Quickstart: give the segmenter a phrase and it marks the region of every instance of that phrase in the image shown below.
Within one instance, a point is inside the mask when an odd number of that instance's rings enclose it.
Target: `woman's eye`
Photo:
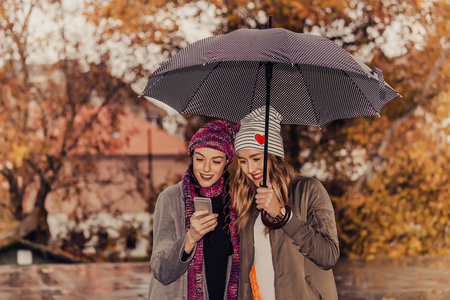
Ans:
[[[247,162],[245,161],[239,161],[240,164],[245,164]]]
[[[200,162],[204,160],[200,158],[198,158],[197,157],[196,161]]]
[[[221,161],[213,161],[213,163],[217,164],[221,164]]]

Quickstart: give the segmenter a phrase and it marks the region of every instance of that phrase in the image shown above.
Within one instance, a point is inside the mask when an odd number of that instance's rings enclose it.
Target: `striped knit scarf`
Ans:
[[[188,268],[188,299],[191,300],[203,299],[203,238],[197,244],[196,250],[193,258]],[[230,206],[230,230],[231,240],[234,250],[232,257],[231,271],[227,289],[227,300],[235,300],[237,297],[237,293],[239,270],[239,241],[234,224],[236,219],[236,212],[234,208]],[[194,211],[194,205],[193,198],[196,196],[194,187],[191,181],[191,177],[188,170],[184,174],[182,183],[185,205],[185,215],[186,233],[190,227],[190,219]],[[210,197],[221,195],[223,200],[223,188],[224,180],[223,175],[214,185],[208,188],[201,188],[201,196]]]

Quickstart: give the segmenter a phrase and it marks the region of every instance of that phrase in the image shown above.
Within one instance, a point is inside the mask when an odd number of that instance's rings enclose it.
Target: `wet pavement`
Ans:
[[[62,264],[19,266],[11,265],[0,265],[0,300],[14,300],[18,299],[31,300],[66,300],[79,299],[83,300],[124,299],[146,299],[149,279],[151,275],[148,263],[101,263],[97,264]],[[340,300],[443,300],[450,299],[450,256],[439,257],[422,257],[399,259],[389,259],[368,261],[341,259],[334,269]]]
[[[350,260],[341,259],[335,267],[334,271],[340,300],[450,300],[450,256],[434,256],[432,257],[413,257],[398,259],[383,259],[367,261],[354,259]]]
[[[96,264],[62,264],[19,266],[8,265],[0,266],[0,300],[8,300],[75,300],[136,299],[147,299],[148,284],[150,276],[150,268],[148,263],[100,263]]]

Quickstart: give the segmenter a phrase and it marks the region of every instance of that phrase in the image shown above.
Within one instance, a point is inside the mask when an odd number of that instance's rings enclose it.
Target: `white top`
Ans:
[[[254,244],[255,252],[254,261],[256,277],[259,292],[262,300],[275,300],[274,275],[274,271],[272,257],[271,246],[269,236],[270,235],[265,233],[265,227],[261,220],[260,213],[256,220],[254,227]]]

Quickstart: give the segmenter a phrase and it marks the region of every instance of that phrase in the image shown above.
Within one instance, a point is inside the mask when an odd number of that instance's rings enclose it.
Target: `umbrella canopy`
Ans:
[[[385,82],[381,70],[374,68],[370,68],[329,39],[314,35],[297,33],[281,28],[269,29],[239,29],[227,34],[205,38],[185,48],[163,64],[148,79],[148,83],[142,95],[152,97],[169,105],[182,114],[201,115],[223,119],[237,123],[246,115],[255,109],[266,105],[266,75],[267,61],[272,63],[270,94],[270,103],[283,117],[282,124],[297,124],[321,126],[337,119],[379,115],[381,109],[389,100],[400,95]]]
[[[297,124],[321,126],[337,119],[352,118],[364,116],[379,115],[381,109],[389,100],[400,95],[384,81],[383,72],[377,68],[370,68],[329,39],[313,35],[297,33],[281,28],[260,29],[239,29],[227,34],[207,38],[192,44],[175,55],[149,76],[147,85],[142,95],[154,98],[167,104],[182,114],[202,115],[226,120],[237,123],[255,109],[266,106],[266,124],[265,129],[263,178],[262,185],[267,187],[267,163],[269,106],[273,106],[283,117],[281,124]],[[280,228],[284,223],[272,224],[267,220],[267,214],[263,210],[261,215],[264,225],[274,228]]]

